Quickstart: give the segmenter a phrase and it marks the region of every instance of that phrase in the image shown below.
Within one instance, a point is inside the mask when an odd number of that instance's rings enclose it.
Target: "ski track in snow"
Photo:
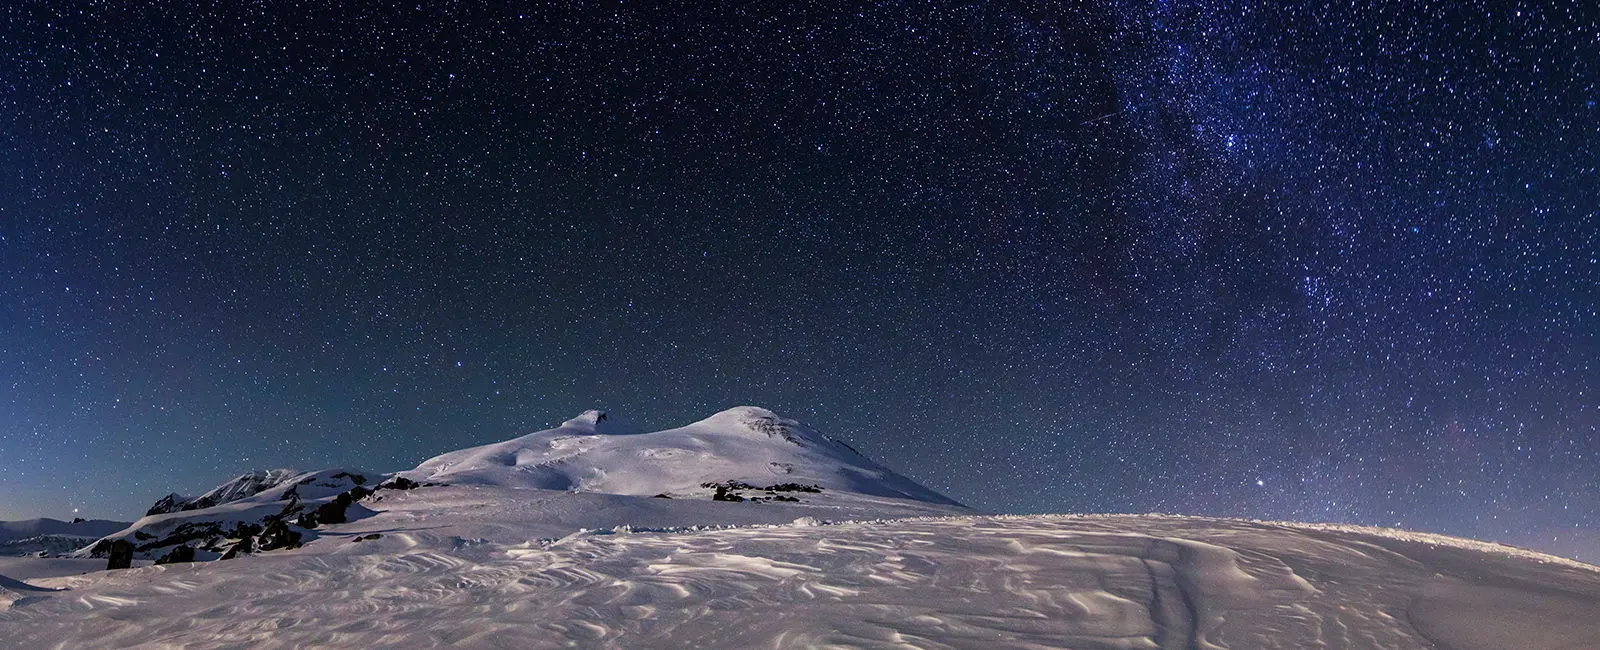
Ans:
[[[561,538],[506,544],[450,535],[421,526],[357,544],[332,535],[298,551],[254,556],[220,563],[176,565],[33,580],[33,590],[0,611],[0,646],[9,648],[220,647],[740,647],[1064,647],[1094,649],[1341,648],[1600,648],[1600,570],[1585,565],[1483,550],[1450,540],[1373,531],[1175,517],[969,516],[806,526],[760,526],[679,532],[578,532]]]

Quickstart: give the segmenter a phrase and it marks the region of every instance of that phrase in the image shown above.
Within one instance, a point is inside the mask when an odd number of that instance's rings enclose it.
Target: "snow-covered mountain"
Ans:
[[[292,469],[272,469],[249,472],[222,484],[198,497],[191,498],[171,493],[159,500],[145,513],[147,516],[207,508],[250,497],[269,489],[282,485],[300,473]]]
[[[588,411],[554,428],[503,442],[442,454],[399,476],[421,482],[564,490],[638,496],[712,495],[716,487],[745,486],[794,485],[955,506],[955,502],[862,456],[848,446],[762,408],[746,406],[729,409],[684,427],[632,435],[606,435],[604,412]]]
[[[71,551],[110,533],[126,527],[129,523],[104,520],[88,520],[78,519],[70,522],[47,518],[13,521],[0,521],[0,556],[10,556],[32,554],[54,555]]]
[[[1381,529],[1159,516],[993,516],[977,514],[803,426],[761,409],[740,406],[679,429],[627,435],[609,433],[602,413],[588,412],[553,429],[439,456],[391,476],[341,470],[289,474],[213,506],[148,515],[83,550],[125,540],[141,550],[133,570],[103,571],[106,559],[0,558],[0,647],[531,647],[859,647],[1286,648],[1600,648],[1600,567],[1492,544]],[[151,559],[198,547],[195,559],[233,559],[147,566]]]
[[[349,469],[332,469],[313,472],[274,470],[246,474],[223,484],[189,503],[215,501],[214,506],[191,508],[184,507],[147,515],[75,552],[78,557],[107,558],[113,542],[123,540],[132,544],[136,558],[159,559],[181,545],[197,550],[200,559],[214,559],[237,547],[246,552],[259,548],[290,547],[314,537],[311,517],[328,512],[331,505],[345,495],[337,519],[341,522],[366,513],[362,508],[350,513],[349,508],[356,499],[351,493],[364,495],[369,474]]]
[[[623,508],[628,512],[663,512],[655,525],[729,524],[786,521],[809,515],[862,518],[967,512],[961,505],[862,456],[853,449],[791,420],[757,407],[737,407],[681,428],[638,434],[606,434],[606,413],[590,410],[554,428],[504,441],[443,454],[408,470],[385,476],[345,468],[302,473],[286,468],[245,473],[195,498],[169,493],[148,510],[146,516],[76,551],[79,557],[108,557],[116,540],[130,541],[137,559],[162,559],[181,546],[195,550],[197,559],[231,558],[254,550],[290,547],[313,540],[321,523],[341,523],[372,514],[362,503],[377,490],[391,493],[420,485],[430,488],[465,486],[502,491],[505,502],[533,499],[528,490],[664,500],[700,499],[766,505],[765,510],[727,511],[710,516],[655,502]],[[572,497],[573,503],[600,497]],[[607,525],[636,523],[620,519]]]
[[[28,520],[8,521],[0,521],[0,542],[10,541],[23,538],[51,535],[88,537],[99,537],[127,526],[126,522],[103,520],[84,520],[64,521],[48,518],[37,518]]]

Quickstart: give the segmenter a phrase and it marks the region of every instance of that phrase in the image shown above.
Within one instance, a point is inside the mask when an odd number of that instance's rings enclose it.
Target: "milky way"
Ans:
[[[538,430],[597,405],[642,428],[678,425],[742,403],[794,416],[970,506],[1005,512],[1169,512],[1378,524],[1493,539],[1600,561],[1600,197],[1600,20],[1582,4],[1412,2],[1302,7],[1252,2],[585,3],[486,9],[443,3],[327,7],[289,3],[7,3],[0,21],[0,518],[82,515],[130,518],[168,490],[195,493],[244,470],[278,466],[401,469],[440,452]]]

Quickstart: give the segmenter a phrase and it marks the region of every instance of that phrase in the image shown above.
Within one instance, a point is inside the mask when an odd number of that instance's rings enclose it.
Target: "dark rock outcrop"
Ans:
[[[238,539],[245,539],[252,538],[262,533],[262,526],[260,525],[247,522],[239,522],[235,527],[228,535],[228,537]]]
[[[175,493],[170,493],[159,500],[150,508],[146,511],[146,516],[150,516],[181,511],[188,502],[187,498]]]
[[[195,558],[195,549],[186,545],[180,545],[172,549],[169,553],[154,561],[156,565],[193,562]]]
[[[251,554],[254,550],[254,542],[252,537],[244,537],[236,542],[224,552],[220,559],[223,560],[231,560],[243,554]]]
[[[423,486],[420,483],[404,477],[395,477],[386,481],[379,485],[379,489],[400,490],[412,490]]]
[[[795,483],[782,483],[765,487],[764,490],[771,492],[792,492],[821,493],[823,490],[820,486]]]
[[[800,502],[798,498],[777,493],[786,492],[819,493],[824,490],[818,485],[794,483],[782,483],[761,487],[740,481],[729,480],[719,483],[702,483],[702,487],[715,489],[712,500],[718,501],[741,502],[745,501],[756,502]],[[746,497],[738,491],[765,491],[765,496]]]
[[[180,525],[162,539],[138,545],[137,550],[142,552],[163,547],[216,537],[222,537],[224,532],[219,522],[189,522]]]
[[[115,540],[106,545],[106,550],[109,558],[107,568],[109,570],[131,568],[134,551],[134,547],[132,543],[125,540]],[[95,548],[99,549],[100,545],[96,544]]]
[[[314,513],[314,521],[319,524],[335,524],[347,522],[346,510],[353,502],[349,492],[339,494],[331,501],[318,506]]]
[[[262,551],[267,551],[290,548],[296,548],[301,545],[300,541],[302,537],[301,533],[293,530],[281,519],[272,519],[266,525],[257,540],[257,548]]]

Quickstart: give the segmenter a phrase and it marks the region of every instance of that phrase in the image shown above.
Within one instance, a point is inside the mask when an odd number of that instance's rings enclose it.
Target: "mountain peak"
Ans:
[[[726,409],[711,416],[711,418],[724,417],[737,417],[741,418],[764,417],[781,417],[774,412],[768,409],[762,407],[749,405],[743,405]]]
[[[755,406],[738,406],[716,413],[697,424],[719,427],[730,427],[736,431],[750,432],[772,438],[781,439],[802,447],[820,445],[826,446],[831,440],[807,427],[799,421],[783,417],[768,409]]]
[[[605,411],[595,409],[591,409],[583,412],[573,418],[568,420],[561,425],[561,428],[585,430],[599,433],[600,423],[607,421],[608,416]]]

